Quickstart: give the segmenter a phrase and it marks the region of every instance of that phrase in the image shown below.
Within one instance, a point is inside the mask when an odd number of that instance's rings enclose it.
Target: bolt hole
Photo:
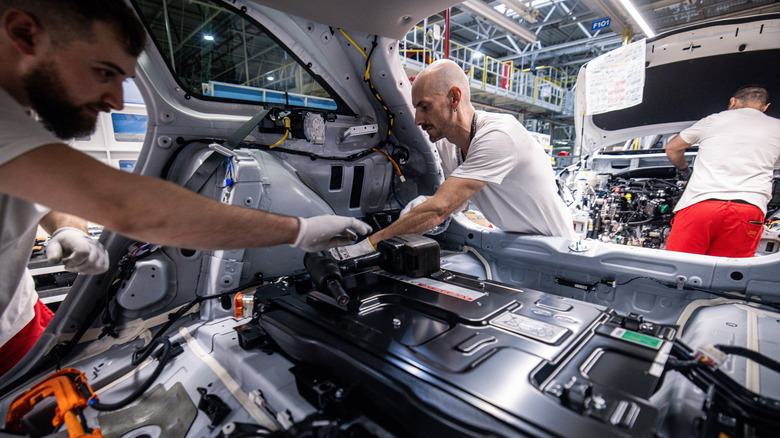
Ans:
[[[730,276],[731,278],[736,281],[742,280],[744,277],[744,275],[739,271],[735,271],[730,274]]]
[[[467,239],[474,239],[474,237],[475,237],[473,233],[469,233],[467,237],[469,238]]]

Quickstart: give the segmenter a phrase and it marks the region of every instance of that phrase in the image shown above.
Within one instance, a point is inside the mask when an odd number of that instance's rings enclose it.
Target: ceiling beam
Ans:
[[[600,12],[603,14],[597,18],[607,16],[611,18],[611,22],[610,29],[618,35],[622,36],[623,30],[627,27],[622,8],[615,8],[612,0],[581,0],[581,3],[586,6],[590,10]]]
[[[599,35],[587,40],[583,39],[572,41],[535,50],[530,50],[521,55],[510,55],[499,59],[499,61],[506,61],[518,58],[522,56],[527,56],[536,55],[553,51],[562,51],[565,49],[572,49],[566,52],[586,51],[597,45],[617,44],[621,43],[622,35]]]
[[[519,37],[524,40],[532,43],[536,41],[536,36],[534,33],[522,26],[517,22],[503,15],[488,5],[479,0],[466,0],[458,6],[471,12],[481,16],[487,19],[502,29]]]
[[[519,0],[497,0],[509,9],[514,11],[522,18],[531,23],[535,23],[538,22],[536,18],[539,12],[538,10],[528,6],[523,3]]]

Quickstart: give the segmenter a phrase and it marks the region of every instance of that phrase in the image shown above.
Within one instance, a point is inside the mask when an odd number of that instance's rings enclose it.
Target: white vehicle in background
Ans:
[[[665,155],[664,145],[678,133],[702,118],[725,109],[733,92],[745,84],[762,84],[774,91],[774,99],[780,98],[774,73],[779,61],[774,51],[776,31],[763,20],[744,18],[679,29],[646,42],[645,79],[642,102],[637,106],[588,116],[587,89],[588,63],[581,69],[576,90],[575,106],[577,141],[583,159],[560,173],[565,198],[571,207],[581,236],[609,243],[664,249],[674,206],[682,194],[686,182],[675,179],[675,169]],[[774,254],[780,250],[780,181],[780,172],[776,171],[773,187],[773,196],[768,206],[767,221],[756,255]],[[697,149],[696,144],[686,152],[686,158],[694,170]],[[780,107],[771,104],[767,115],[780,118]]]
[[[208,436],[339,437],[521,436],[594,437],[745,437],[773,435],[780,426],[780,384],[777,339],[780,317],[780,255],[731,259],[667,252],[659,249],[501,232],[456,215],[445,231],[431,238],[406,235],[381,243],[377,253],[343,263],[286,246],[225,251],[200,251],[151,245],[104,230],[101,240],[111,254],[111,268],[104,275],[79,277],[45,333],[22,363],[0,378],[0,411],[10,416],[5,429],[40,436],[64,435],[64,426],[52,428],[52,417],[67,416],[69,433],[98,427],[108,437]],[[139,61],[136,82],[147,106],[147,132],[134,172],[176,182],[222,202],[297,216],[331,213],[360,217],[380,228],[396,218],[402,206],[420,194],[433,194],[443,179],[435,148],[414,121],[409,82],[398,58],[398,40],[418,21],[453,4],[452,0],[381,2],[131,0],[152,39]],[[780,16],[765,16],[715,23],[648,40],[647,89],[641,106],[578,121],[583,149],[595,150],[633,138],[671,134],[723,106],[729,92],[743,83],[765,81],[779,91]],[[589,198],[606,172],[592,154],[590,172],[578,192]],[[609,167],[641,172],[644,154],[611,156]],[[55,381],[71,402],[55,411],[52,396]]]

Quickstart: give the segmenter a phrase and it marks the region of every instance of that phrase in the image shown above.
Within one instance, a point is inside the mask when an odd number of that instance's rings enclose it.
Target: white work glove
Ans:
[[[331,248],[330,253],[333,257],[335,259],[339,261],[357,257],[374,252],[376,249],[371,244],[368,238],[356,244]]]
[[[415,207],[427,201],[428,197],[424,195],[420,195],[411,201],[401,210],[399,218],[400,217],[402,217],[410,211]]]
[[[48,261],[53,264],[63,263],[67,271],[90,275],[104,273],[109,267],[109,256],[102,244],[79,229],[70,227],[64,227],[56,230],[52,235],[46,247],[46,253]]]
[[[419,205],[427,201],[428,197],[424,195],[420,195],[411,201],[404,207],[400,213],[399,218],[402,217],[414,208]],[[427,231],[422,234],[436,235],[446,230],[451,220],[451,215],[441,224]]]
[[[359,235],[363,236],[371,232],[372,228],[367,224],[355,218],[332,215],[322,215],[309,218],[298,218],[300,222],[300,227],[298,235],[292,246],[302,249],[307,252],[317,252],[337,246],[342,246],[353,242]]]

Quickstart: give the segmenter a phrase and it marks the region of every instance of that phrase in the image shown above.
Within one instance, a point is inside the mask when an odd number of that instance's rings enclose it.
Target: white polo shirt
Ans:
[[[33,307],[38,297],[35,291],[32,277],[26,267],[30,257],[38,224],[41,218],[50,211],[46,208],[0,192],[0,345],[4,344],[29,323],[34,317]],[[0,87],[0,166],[29,151],[43,145],[61,142],[28,114],[4,89]],[[30,175],[29,184],[35,184],[35,175]]]
[[[680,133],[681,138],[687,143],[693,144],[698,143],[699,149],[693,166],[694,171],[680,200],[675,207],[675,212],[693,204],[709,199],[719,199],[728,200],[741,199],[759,207],[766,214],[767,203],[771,200],[773,172],[780,155],[780,121],[752,108],[741,108],[725,111],[708,116]]]
[[[445,139],[439,140],[436,145],[442,160],[442,166],[446,177],[454,176],[487,182],[486,186],[469,199],[485,216],[489,221],[503,231],[576,238],[570,213],[558,194],[550,159],[543,147],[531,137],[519,121],[509,115],[476,111],[476,130],[464,162],[460,162],[460,149]]]

